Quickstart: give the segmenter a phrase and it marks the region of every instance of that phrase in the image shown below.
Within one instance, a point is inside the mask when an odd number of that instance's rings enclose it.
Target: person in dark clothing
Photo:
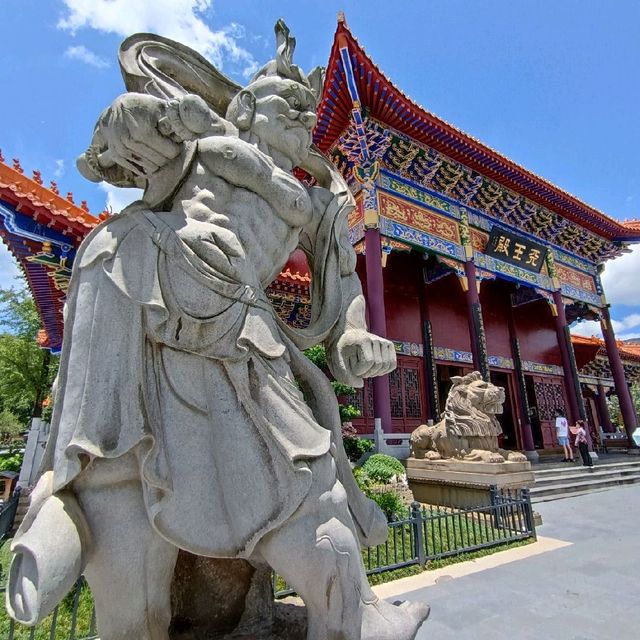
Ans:
[[[593,462],[589,453],[586,426],[584,420],[578,420],[576,426],[578,427],[576,432],[575,443],[579,450],[583,462],[583,466],[593,467]]]

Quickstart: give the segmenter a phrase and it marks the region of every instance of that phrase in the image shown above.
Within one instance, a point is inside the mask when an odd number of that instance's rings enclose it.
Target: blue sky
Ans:
[[[181,40],[199,50],[238,82],[272,56],[274,21],[283,16],[299,42],[295,61],[306,69],[327,61],[339,10],[345,11],[350,28],[378,65],[402,89],[424,107],[601,210],[620,219],[640,216],[640,117],[640,1],[620,0],[613,4],[595,0],[450,0],[338,2],[214,0],[0,0],[0,39],[2,46],[0,120],[0,146],[6,158],[19,157],[25,170],[40,169],[45,179],[56,179],[62,192],[73,191],[76,202],[85,199],[96,214],[108,204],[117,209],[130,198],[126,192],[87,183],[75,170],[74,161],[88,143],[98,114],[124,89],[115,56],[122,37],[136,31],[151,31]],[[603,278],[619,337],[640,337],[640,249],[609,265]],[[5,250],[0,248],[0,286],[11,284],[15,270]],[[595,325],[580,326],[581,333],[598,332]]]

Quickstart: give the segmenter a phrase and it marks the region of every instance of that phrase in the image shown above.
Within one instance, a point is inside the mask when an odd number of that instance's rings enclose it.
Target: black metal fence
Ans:
[[[368,575],[389,571],[413,565],[425,566],[430,562],[448,557],[536,537],[533,513],[528,489],[513,491],[491,487],[491,505],[465,509],[430,506],[426,507],[414,502],[407,517],[390,523],[387,541],[383,544],[362,549],[363,562]],[[296,593],[278,576],[274,576],[274,592],[278,598]]]
[[[82,577],[70,592],[47,619],[35,627],[29,628],[16,623],[9,618],[4,608],[5,587],[0,588],[0,596],[3,602],[2,613],[0,620],[0,639],[5,640],[98,640],[94,605],[89,588]]]
[[[414,502],[407,517],[388,524],[388,539],[384,544],[363,549],[362,558],[368,575],[414,565],[425,566],[428,562],[536,536],[529,491],[499,491],[494,487],[491,491],[491,504],[471,509],[454,509],[443,507],[426,507]],[[81,579],[54,612],[37,627],[29,629],[10,620],[3,607],[0,611],[0,640],[97,640],[94,604],[87,584]],[[274,576],[274,591],[277,598],[295,593],[278,576]],[[0,597],[4,598],[4,588],[0,588]]]

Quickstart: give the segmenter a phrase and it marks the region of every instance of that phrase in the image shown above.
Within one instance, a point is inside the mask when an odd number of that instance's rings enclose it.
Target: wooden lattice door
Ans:
[[[393,432],[411,432],[418,426],[426,422],[424,394],[424,367],[422,358],[406,356],[398,356],[398,367],[389,375],[392,427]]]
[[[555,425],[556,409],[561,408],[567,416],[567,405],[565,396],[564,387],[562,379],[550,378],[542,378],[536,376],[534,379],[534,389],[538,414],[541,426],[544,447],[547,448],[559,446],[557,440],[555,430]]]
[[[395,432],[411,432],[418,426],[426,422],[426,410],[423,361],[420,357],[398,356],[398,367],[388,376],[391,405],[392,429]],[[361,417],[353,420],[354,427],[361,433],[371,433],[373,429],[373,400],[372,379],[366,379],[363,389],[359,389],[354,397],[349,401],[361,411]]]

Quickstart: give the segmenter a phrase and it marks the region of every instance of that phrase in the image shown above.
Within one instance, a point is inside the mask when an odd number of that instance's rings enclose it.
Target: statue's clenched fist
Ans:
[[[393,343],[385,339],[362,330],[351,329],[346,331],[328,351],[327,355],[330,368],[334,376],[341,382],[356,387],[362,387],[363,379],[387,374],[396,368],[396,355]]]
[[[144,178],[156,172],[177,156],[182,149],[181,142],[193,139],[206,132],[215,133],[213,129],[216,118],[200,96],[188,95],[176,100],[163,100],[153,96],[133,93],[120,96],[100,117],[91,146],[78,160],[78,169],[90,180],[104,180],[103,172],[117,165],[137,178]]]

